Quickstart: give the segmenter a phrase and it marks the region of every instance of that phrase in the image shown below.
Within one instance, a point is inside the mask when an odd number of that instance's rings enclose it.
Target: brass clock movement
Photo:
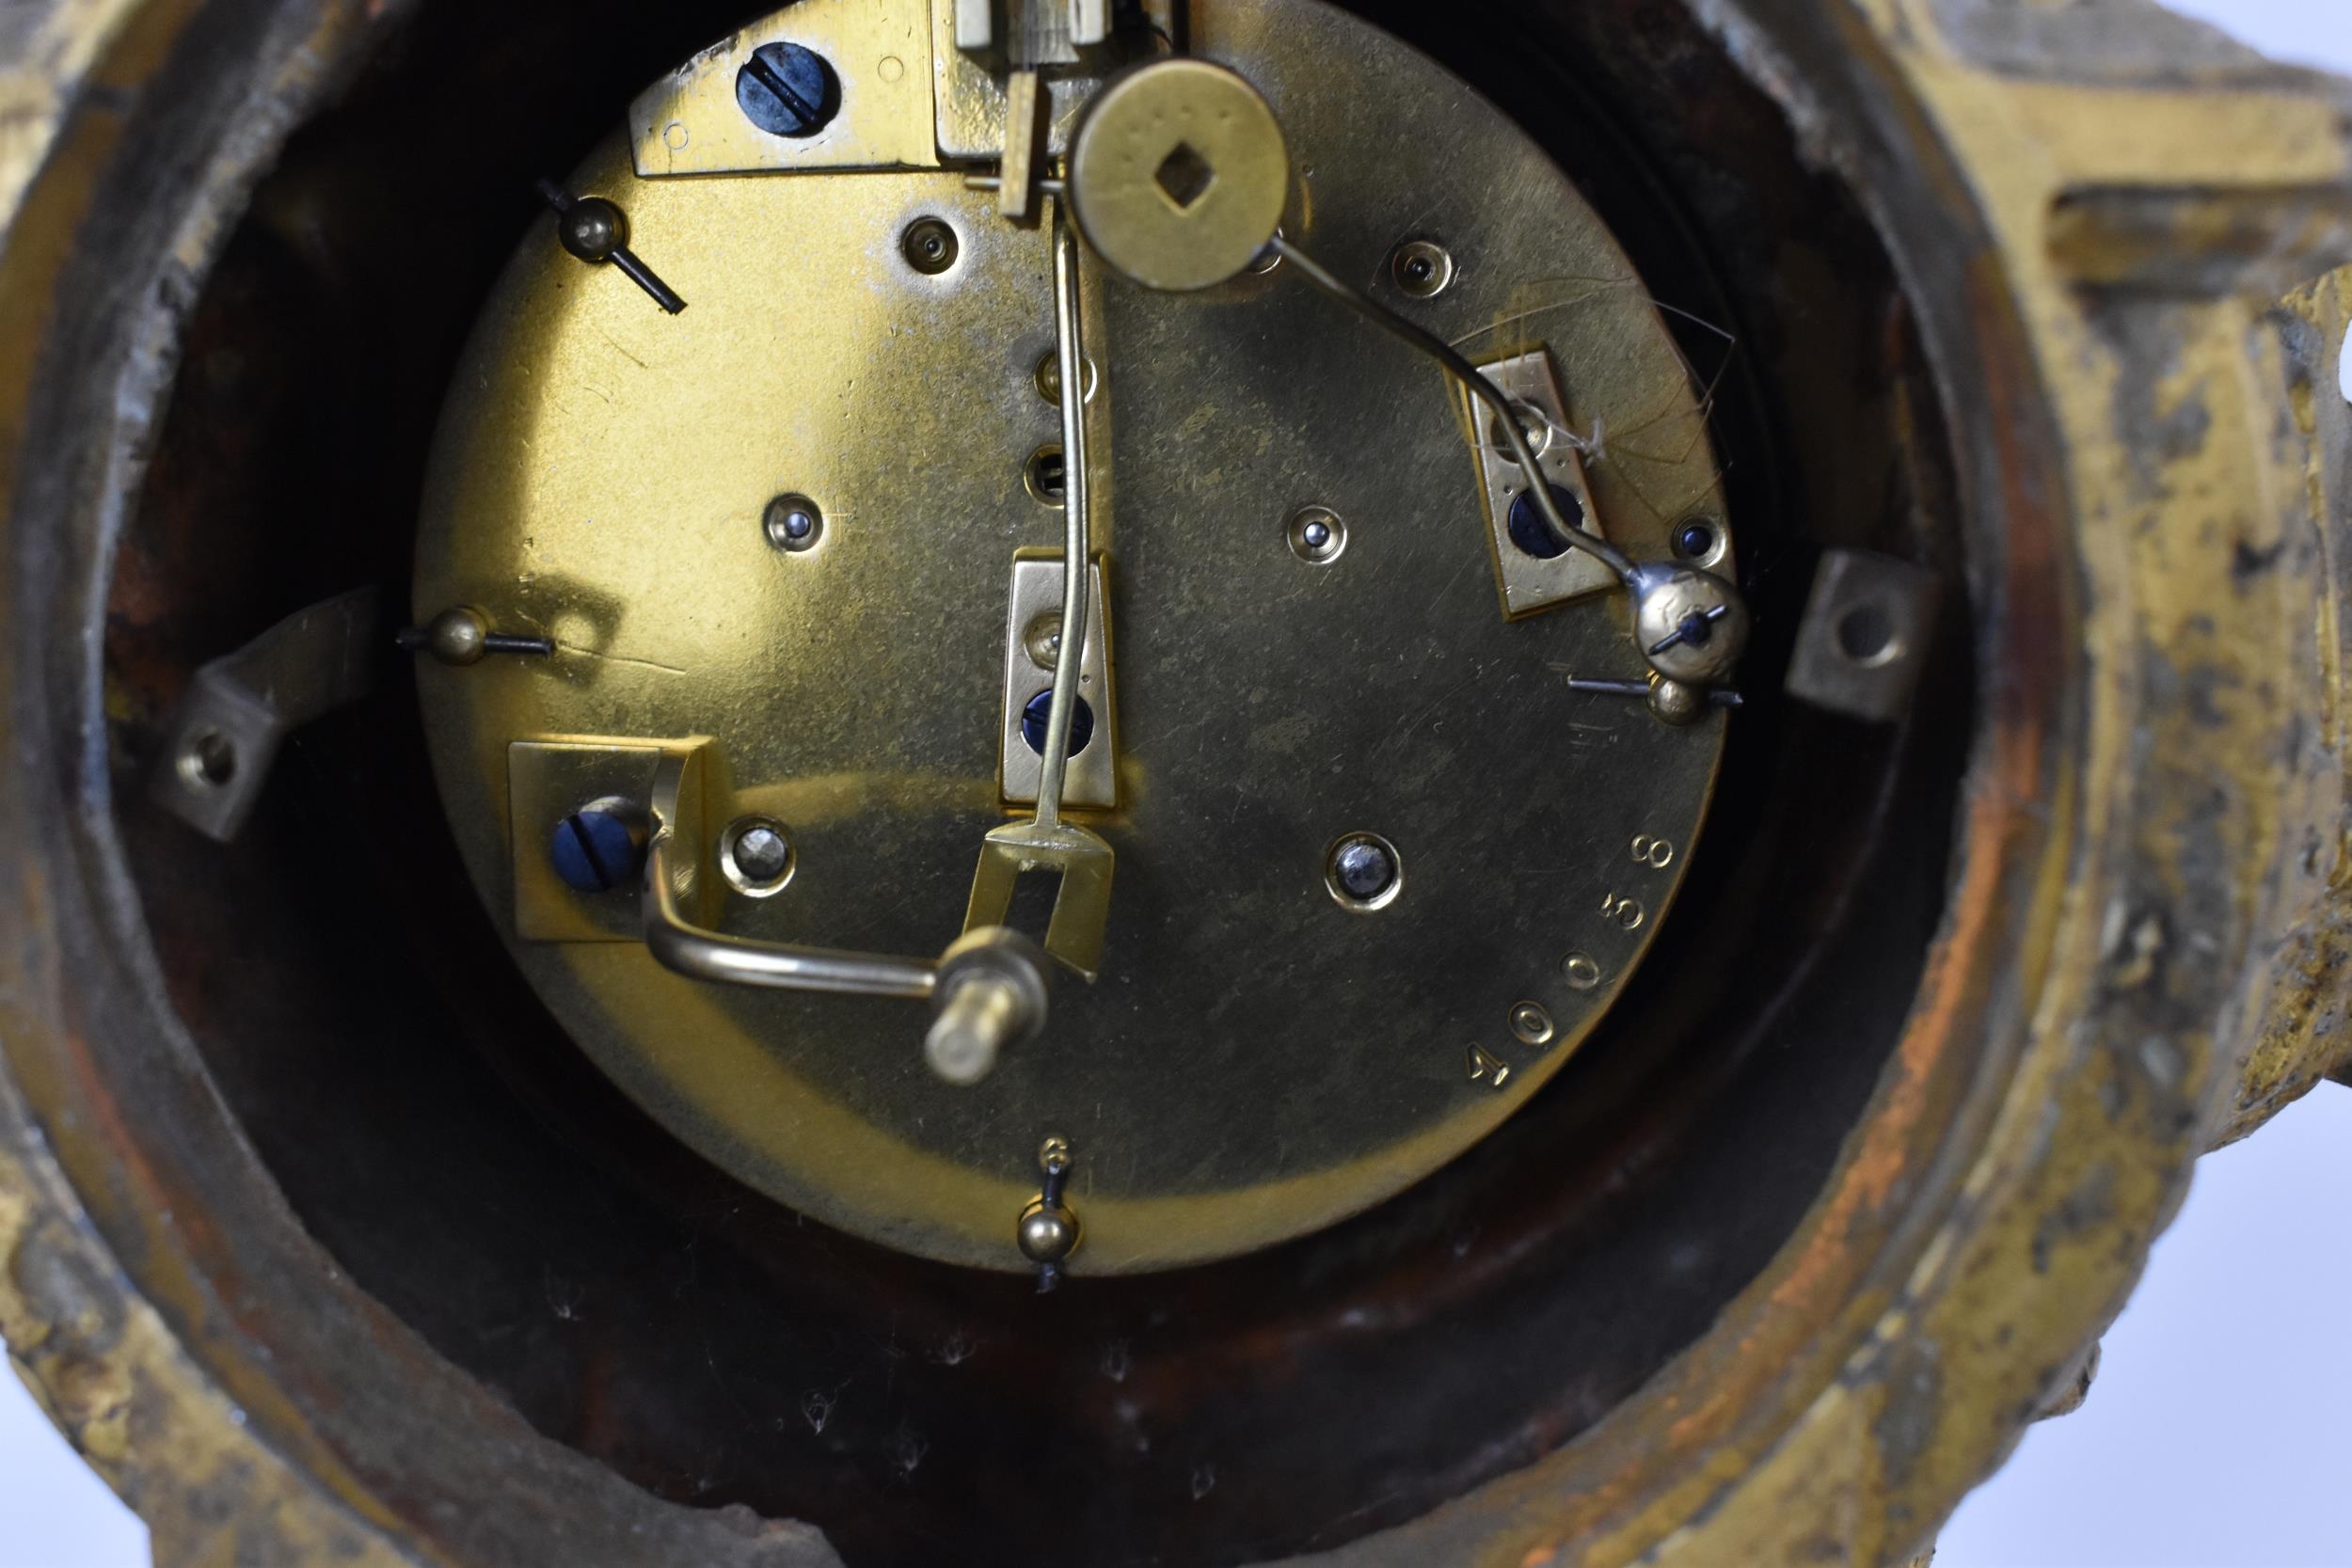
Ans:
[[[1104,87],[1005,162],[1070,170],[1025,196],[962,167],[884,168],[858,129],[928,96],[883,24],[848,22],[825,60],[837,117],[783,138],[742,132],[814,13],[779,11],[657,87],[562,188],[626,218],[628,243],[691,308],[675,316],[567,240],[581,207],[545,220],[495,291],[454,383],[426,493],[414,609],[546,640],[547,653],[424,669],[419,689],[438,780],[472,878],[517,963],[586,1053],[663,1123],[754,1187],[818,1219],[946,1262],[1007,1269],[1046,1139],[1069,1147],[1073,1273],[1167,1270],[1280,1243],[1373,1206],[1459,1155],[1536,1094],[1605,1017],[1665,922],[1703,833],[1733,695],[1736,541],[1698,384],[1629,258],[1543,150],[1458,78],[1365,22],[1305,0],[1200,16],[1181,55],[1163,26],[1103,38]],[[1317,279],[1467,360],[1469,380],[1318,293]],[[1643,701],[1578,690],[1579,676],[1658,683]],[[1043,885],[1034,930],[1007,926],[1022,879]],[[949,44],[945,92],[985,56]]]

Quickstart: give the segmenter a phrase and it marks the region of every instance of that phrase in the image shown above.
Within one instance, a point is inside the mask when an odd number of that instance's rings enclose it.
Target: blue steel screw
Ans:
[[[773,135],[805,139],[820,133],[839,113],[840,86],[833,68],[822,56],[797,43],[779,42],[759,47],[739,73],[737,87],[738,104],[754,124]]]
[[[550,841],[550,861],[559,879],[575,891],[584,894],[609,893],[632,886],[642,871],[645,854],[644,834],[636,814],[622,801],[598,801],[571,814],[556,823]]]
[[[1050,688],[1033,697],[1025,707],[1022,721],[1023,737],[1029,748],[1041,756],[1047,741],[1054,691]],[[1094,736],[1097,721],[1090,705],[1082,698],[1073,705],[1066,755],[1075,757],[1087,752]]]

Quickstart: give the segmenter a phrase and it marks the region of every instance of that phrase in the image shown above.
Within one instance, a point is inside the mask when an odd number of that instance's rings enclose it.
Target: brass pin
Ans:
[[[539,192],[558,215],[558,238],[567,252],[584,262],[596,265],[611,262],[639,286],[667,312],[675,315],[687,309],[687,303],[628,247],[628,227],[626,215],[618,205],[601,197],[573,198],[553,181],[540,181]]]
[[[1082,1240],[1079,1221],[1065,1200],[1066,1183],[1075,1162],[1070,1143],[1060,1135],[1046,1138],[1037,1159],[1043,1181],[1040,1196],[1025,1210],[1018,1226],[1017,1242],[1022,1254],[1039,1268],[1039,1294],[1051,1293],[1060,1283],[1063,1264]]]

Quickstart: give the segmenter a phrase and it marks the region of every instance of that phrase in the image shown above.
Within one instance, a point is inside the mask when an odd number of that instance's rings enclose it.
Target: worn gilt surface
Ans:
[[[2248,1135],[2326,1076],[2344,1078],[2352,1066],[2352,1035],[2344,1015],[2347,978],[2352,976],[2352,745],[2344,707],[2344,606],[2352,582],[2344,525],[2352,513],[2352,407],[2342,395],[2343,352],[2352,323],[2352,270],[2344,268],[2293,292],[2268,320],[2278,338],[2291,422],[2280,433],[2290,457],[2300,454],[2305,505],[2324,523],[2312,536],[2318,555],[2312,572],[2324,591],[2313,620],[2314,653],[2322,678],[2306,744],[2319,754],[2304,840],[2282,846],[2282,858],[2303,901],[2271,967],[2260,1034],[2241,1077],[2224,1141]]]
[[[2190,1162],[2242,1112],[2259,1117],[2315,1079],[2313,984],[2335,959],[2336,927],[2292,942],[2285,984],[2270,979],[2279,945],[2320,917],[2344,866],[2334,591],[2341,542],[2314,479],[2312,364],[2296,362],[2265,320],[2279,287],[2343,258],[2352,182],[2344,85],[2274,70],[2137,3],[2047,8],[1953,0],[1874,0],[1860,9],[1968,171],[2037,344],[2039,372],[2065,423],[2090,687],[2072,802],[2079,825],[2035,1026],[1994,1126],[1903,1290],[1805,1417],[1691,1524],[1661,1510],[1584,1561],[1625,1561],[1655,1541],[1656,1561],[1877,1563],[1911,1551],[2000,1459],[2137,1277],[2147,1245],[2182,1199]],[[2296,308],[2342,332],[2341,280]],[[2171,263],[2137,226],[2150,212],[2175,224]],[[2067,218],[2085,199],[2118,217],[2110,230]],[[2258,1039],[2257,1087],[2238,1094],[2238,1066]],[[2280,189],[2300,197],[2291,223],[2270,224]],[[2247,225],[2217,222],[2243,198]]]
[[[0,1071],[0,1333],[12,1369],[80,1453],[148,1522],[156,1560],[172,1568],[258,1568],[326,1562],[383,1568],[415,1561],[328,1493],[316,1474],[293,1465],[264,1443],[241,1409],[135,1289],[97,1232],[61,1166],[53,1139],[72,1131],[37,1126],[9,1075]],[[164,64],[195,7],[181,0],[21,0],[0,8],[0,494],[14,493],[27,391],[50,299],[92,196],[92,180],[121,138],[136,88]],[[49,889],[5,869],[16,932],[33,934],[0,950],[0,1037],[19,1041],[56,1027],[58,992],[72,982],[42,940]],[[192,265],[212,250],[210,235],[188,234],[184,251]],[[0,686],[22,678],[0,643]]]
[[[2018,300],[2067,461],[2070,589],[2084,682],[2056,797],[1999,800],[2017,780],[1981,775],[1968,815],[1981,825],[2007,805],[2049,815],[2072,847],[2044,866],[2029,1029],[1990,1104],[1980,1138],[1931,1229],[1912,1234],[1850,1304],[1851,1354],[1792,1423],[1729,1422],[1706,1396],[1647,1427],[1602,1430],[1531,1471],[1340,1562],[1465,1560],[1505,1568],[1889,1562],[1921,1549],[1961,1497],[2000,1463],[2113,1315],[2184,1196],[2196,1155],[2261,1121],[2344,1059],[2330,986],[2342,950],[2344,763],[2337,701],[2344,411],[2312,389],[2334,385],[2333,351],[2273,314],[2280,290],[2352,254],[2352,93],[2333,80],[2280,70],[2138,0],[2055,8],[1979,0],[1852,0],[1844,25],[1894,87],[1920,95],[2001,252],[1996,287]],[[1806,1238],[1726,1317],[1747,1335],[1719,1374],[1760,1389],[1773,1308],[1806,1291]],[[1804,85],[1729,8],[1706,7],[1748,66],[1786,96],[1825,161],[1841,160],[1835,129],[1809,121]],[[1711,1420],[1722,1440],[1670,1466],[1636,1452],[1590,1463],[1595,1444],[1681,1443]],[[2290,302],[2289,317],[2343,334],[2342,277]],[[1926,1091],[1908,1048],[1881,1096],[1881,1116]],[[1841,1220],[1826,1208],[1809,1226],[1816,1243]],[[1866,1137],[1850,1161],[1894,1161]]]

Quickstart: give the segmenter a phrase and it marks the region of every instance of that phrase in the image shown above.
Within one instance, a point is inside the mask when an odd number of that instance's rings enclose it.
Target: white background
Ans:
[[[2205,1161],[2182,1220],[2158,1244],[2144,1286],[2106,1339],[2104,1370],[2088,1406],[2074,1417],[2034,1429],[2011,1465],[1964,1506],[1946,1536],[1937,1568],[2352,1568],[2352,1092],[2326,1087],[2253,1140]],[[0,1568],[146,1568],[145,1529],[75,1458],[14,1379],[0,1378]],[[2223,24],[2270,53],[2352,72],[2352,0],[2178,0],[2175,8]]]

